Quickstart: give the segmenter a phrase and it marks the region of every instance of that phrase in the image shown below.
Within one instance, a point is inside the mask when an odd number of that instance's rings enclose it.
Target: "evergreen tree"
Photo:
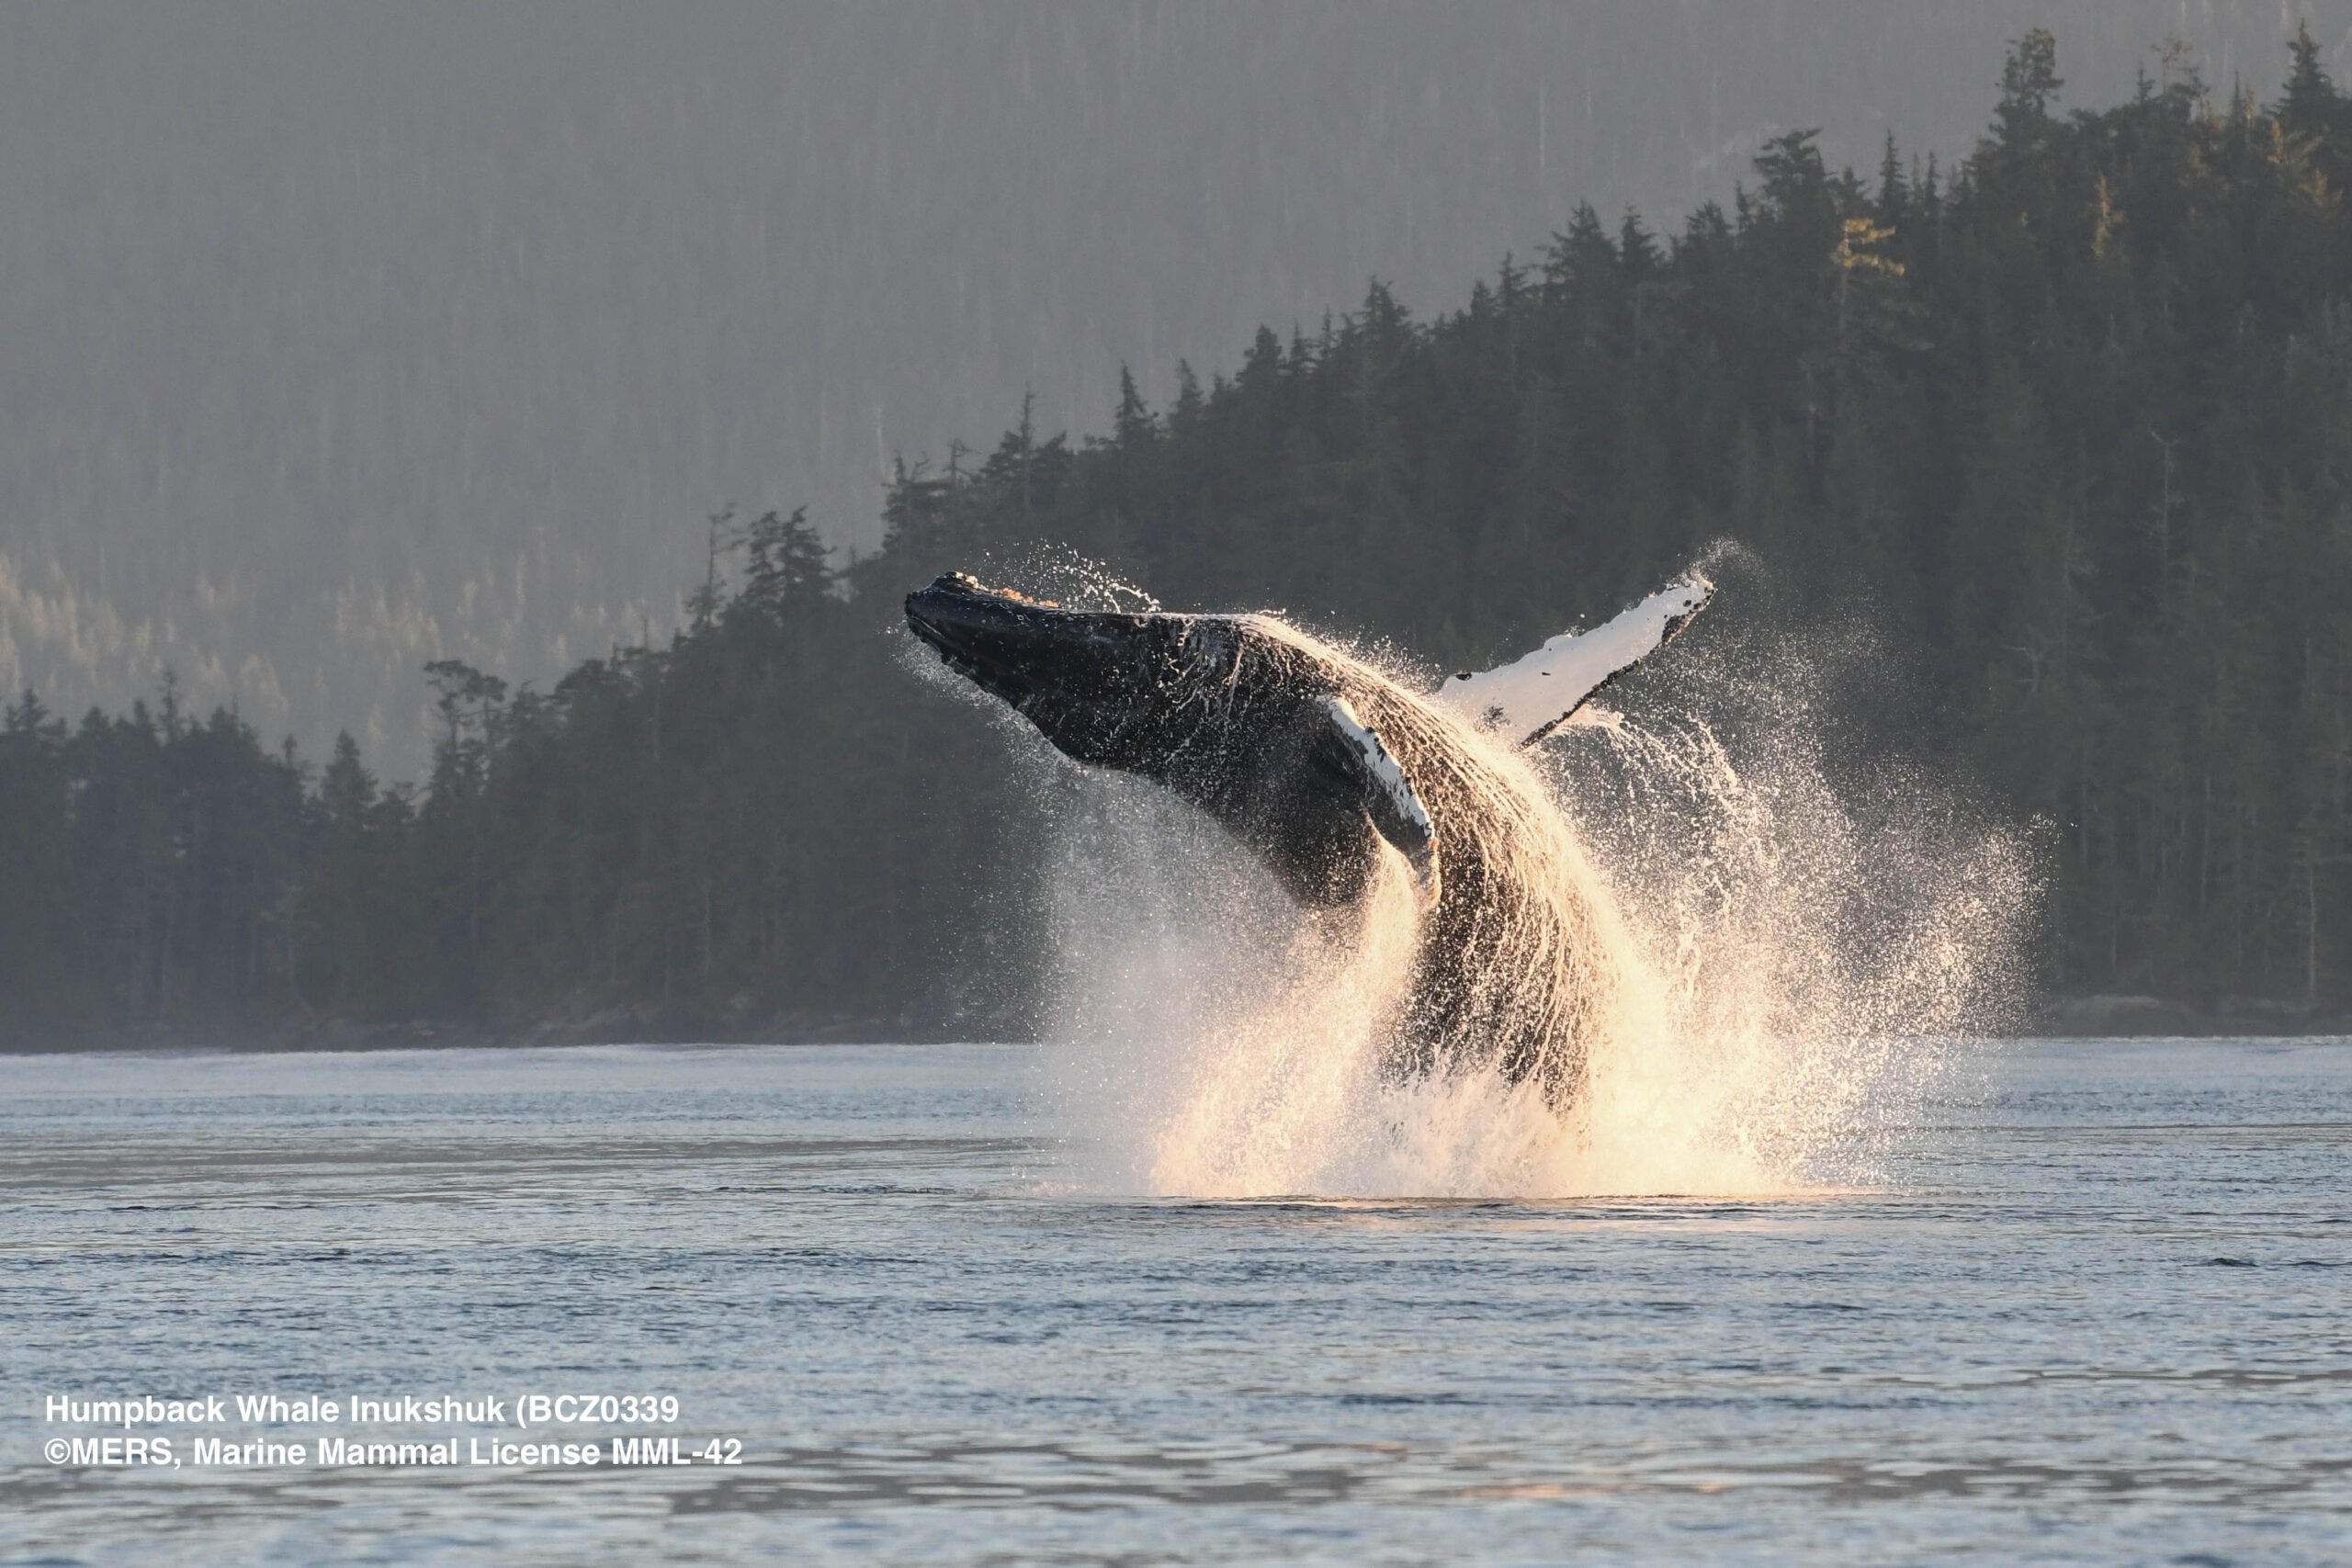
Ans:
[[[0,723],[0,1035],[11,1044],[360,1022],[647,1038],[841,1032],[1019,1033],[1035,1020],[1046,825],[997,724],[975,721],[967,697],[910,676],[899,598],[943,569],[1019,573],[1074,554],[1185,609],[1272,605],[1468,668],[1616,609],[1726,536],[1752,545],[1805,607],[1871,604],[1919,665],[1918,726],[2018,813],[2051,824],[2045,981],[2058,988],[2352,1005],[2352,227],[2341,197],[2352,126],[2307,30],[2298,30],[2281,101],[2213,106],[2193,64],[2176,52],[2127,104],[2061,114],[2057,44],[2037,30],[2012,45],[1986,135],[1958,168],[1907,164],[1890,141],[1871,182],[1826,166],[1809,130],[1772,138],[1730,206],[1702,205],[1671,235],[1574,209],[1534,268],[1507,261],[1454,312],[1417,320],[1384,284],[1313,330],[1259,331],[1229,375],[1179,374],[1163,416],[1124,371],[1106,434],[1078,441],[1035,429],[1032,399],[994,448],[893,465],[877,552],[837,564],[799,509],[709,519],[707,566],[676,635],[582,662],[544,694],[452,660],[425,667],[441,728],[423,790],[381,784],[345,734],[316,777],[229,714],[189,715],[175,690],[69,728],[27,693]]]

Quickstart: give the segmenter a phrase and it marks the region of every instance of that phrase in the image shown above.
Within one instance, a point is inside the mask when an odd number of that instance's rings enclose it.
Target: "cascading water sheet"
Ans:
[[[1080,1178],[1097,1190],[1193,1196],[1562,1198],[1607,1194],[1770,1195],[1874,1179],[1890,1138],[1933,1078],[1965,1063],[1969,1039],[2008,1022],[2023,990],[2020,954],[2036,889],[2023,837],[1964,807],[1956,789],[1926,770],[1881,767],[1859,785],[1832,765],[1826,709],[1883,663],[1862,637],[1814,631],[1735,634],[1711,649],[1686,643],[1633,715],[1607,713],[1527,754],[1425,704],[1499,792],[1482,815],[1510,825],[1510,841],[1484,847],[1574,917],[1482,933],[1496,964],[1553,965],[1586,1009],[1582,1089],[1566,1104],[1485,1063],[1396,1073],[1424,902],[1393,849],[1363,899],[1340,910],[1302,911],[1227,832],[1147,783],[1038,759],[1054,841],[1049,866],[1054,972],[1041,1093],[1077,1140]],[[1280,626],[1305,649],[1410,688],[1429,681]],[[1063,576],[1052,590],[1068,603],[1103,596],[1101,580]]]

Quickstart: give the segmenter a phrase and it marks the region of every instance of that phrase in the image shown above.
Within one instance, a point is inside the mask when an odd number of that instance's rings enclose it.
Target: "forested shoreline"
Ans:
[[[1887,154],[1869,175],[1826,169],[1807,131],[1775,138],[1732,204],[1700,208],[1672,234],[1577,209],[1540,257],[1505,263],[1453,312],[1418,321],[1378,283],[1354,310],[1284,334],[1262,329],[1237,366],[1151,409],[1129,384],[1105,434],[1076,439],[1019,424],[992,446],[899,471],[879,553],[841,564],[799,512],[713,519],[711,569],[673,637],[583,662],[544,693],[452,662],[427,667],[445,725],[428,780],[389,785],[345,738],[322,764],[269,747],[233,713],[187,714],[174,694],[73,724],[25,693],[0,728],[0,1045],[408,1037],[677,1039],[1018,1034],[1035,1026],[1041,816],[989,723],[909,671],[898,598],[940,570],[1068,551],[1186,609],[1274,606],[1467,669],[1615,609],[1725,538],[1755,551],[1802,614],[1862,604],[1916,666],[1919,736],[2047,840],[2041,983],[2053,994],[2145,993],[2206,1010],[2256,998],[2295,1018],[2352,1002],[2352,109],[2301,35],[2280,101],[2220,97],[2177,56],[2120,107],[2064,111],[2053,40],[2035,32],[2012,50],[1994,124],[1958,168]]]

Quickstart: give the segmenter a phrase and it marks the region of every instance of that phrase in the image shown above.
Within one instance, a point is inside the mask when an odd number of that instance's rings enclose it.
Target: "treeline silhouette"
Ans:
[[[2342,1005],[2352,977],[2352,110],[2302,33],[2279,102],[2219,101],[2177,54],[2120,107],[2062,114],[2052,39],[2036,31],[2013,46],[1993,125],[1956,169],[1887,154],[1874,175],[1826,170],[1804,130],[1769,142],[1750,186],[1665,235],[1579,209],[1533,265],[1508,262],[1455,312],[1420,323],[1376,283],[1357,310],[1285,337],[1262,329],[1237,368],[1149,409],[1128,381],[1107,434],[1074,442],[1020,424],[993,447],[898,472],[881,552],[837,568],[800,513],[713,521],[711,571],[673,637],[583,663],[543,694],[451,662],[428,667],[446,726],[424,786],[384,785],[345,737],[318,769],[222,712],[196,722],[173,697],[68,727],[27,694],[0,732],[0,1036],[13,1043],[424,1021],[458,1032],[628,1037],[1021,1032],[1036,988],[1039,808],[986,721],[910,672],[898,597],[935,572],[1065,547],[1184,608],[1275,606],[1468,668],[1617,608],[1725,536],[1746,542],[1805,607],[1865,603],[1917,663],[1917,722],[2012,810],[2047,824],[2043,978],[2053,989]]]

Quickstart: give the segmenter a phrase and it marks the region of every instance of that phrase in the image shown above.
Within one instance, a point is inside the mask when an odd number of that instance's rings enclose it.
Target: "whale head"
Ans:
[[[1170,723],[1211,654],[1191,633],[1193,617],[1075,611],[1011,591],[990,588],[965,573],[948,573],[906,597],[906,619],[916,637],[937,651],[946,666],[1028,718],[1057,749],[1081,761],[1158,776],[1180,739]]]
[[[1435,889],[1435,846],[1428,815],[1378,736],[1358,719],[1336,671],[1266,629],[1256,617],[1071,610],[949,572],[906,597],[908,626],[953,671],[1025,716],[1055,748],[1077,761],[1149,778],[1234,830],[1302,903],[1323,908],[1353,900],[1368,883],[1382,838],[1397,846],[1427,890]]]

